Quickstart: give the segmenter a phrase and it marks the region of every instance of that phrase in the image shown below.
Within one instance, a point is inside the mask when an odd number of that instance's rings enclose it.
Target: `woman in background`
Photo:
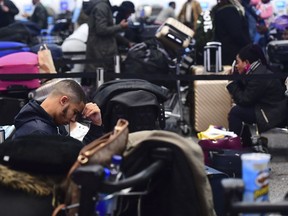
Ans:
[[[244,144],[248,146],[252,144],[250,131],[244,131],[244,127],[245,123],[251,124],[256,123],[260,134],[261,133],[279,125],[287,118],[287,100],[284,93],[285,89],[283,84],[280,80],[275,78],[272,79],[258,78],[253,75],[266,74],[273,74],[268,68],[267,62],[260,46],[253,44],[249,44],[240,50],[236,58],[236,69],[239,74],[243,75],[242,79],[235,80],[227,85],[227,89],[231,95],[236,105],[231,108],[228,118],[229,124],[229,130],[234,132],[239,136],[241,136]]]
[[[245,17],[245,10],[238,0],[218,0],[217,5],[212,9],[213,23],[214,29],[215,27],[214,34],[214,40],[221,42],[222,46],[222,61],[223,65],[231,65],[240,49],[251,42],[249,32],[248,23]]]

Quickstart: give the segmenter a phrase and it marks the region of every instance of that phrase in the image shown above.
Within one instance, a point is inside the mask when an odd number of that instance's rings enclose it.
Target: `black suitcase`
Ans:
[[[0,114],[1,112],[0,119],[0,125],[13,125],[14,123],[14,118],[25,104],[27,103],[27,99],[18,98],[6,97],[0,97]]]
[[[286,74],[288,67],[288,61],[287,57],[288,53],[288,40],[281,40],[277,41],[272,41],[267,44],[267,53],[271,70],[277,73],[280,72],[285,72]]]
[[[223,188],[221,184],[222,179],[229,178],[229,177],[227,174],[208,166],[205,166],[205,170],[210,183],[213,195],[214,208],[216,212],[217,215],[222,216],[220,215],[225,215],[225,208],[224,203],[223,201],[225,197]]]
[[[209,157],[210,155],[211,161],[212,161],[210,166],[229,175],[229,177],[234,177],[241,178],[242,176],[242,166],[241,155],[245,153],[248,153],[255,152],[252,147],[248,147],[240,150],[228,149],[222,149],[216,150],[211,151]]]

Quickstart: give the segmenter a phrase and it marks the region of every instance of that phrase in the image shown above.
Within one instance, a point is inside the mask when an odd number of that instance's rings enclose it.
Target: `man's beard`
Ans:
[[[67,120],[65,119],[67,119],[67,115],[69,107],[68,105],[67,107],[65,107],[62,111],[62,115],[63,119]],[[69,122],[64,122],[64,124],[69,124]]]

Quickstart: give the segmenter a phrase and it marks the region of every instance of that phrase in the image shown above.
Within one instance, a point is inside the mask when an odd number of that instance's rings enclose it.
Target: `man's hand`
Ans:
[[[91,120],[94,125],[101,126],[102,124],[101,111],[99,107],[96,105],[98,104],[92,103],[91,102],[86,104],[84,109],[82,113],[83,117],[88,119]]]
[[[128,26],[128,22],[124,19],[120,22],[120,26],[123,28],[127,28]]]

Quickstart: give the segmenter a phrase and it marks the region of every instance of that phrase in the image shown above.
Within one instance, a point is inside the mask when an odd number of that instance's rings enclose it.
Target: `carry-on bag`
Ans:
[[[224,126],[222,127],[228,128],[228,114],[230,110],[232,105],[232,101],[231,97],[226,89],[226,85],[228,84],[228,80],[195,80],[194,83],[194,105],[191,109],[192,113],[192,121],[194,125],[194,129],[197,131],[203,131],[207,129],[211,125]]]
[[[165,126],[165,118],[163,106],[164,103],[167,99],[168,90],[145,80],[137,79],[123,79],[119,80],[115,80],[104,83],[94,92],[92,101],[96,103],[102,111],[102,115],[105,132],[111,131],[113,125],[117,119],[121,116],[131,121],[131,126],[129,126],[129,130],[134,131],[149,129],[158,129],[152,125],[155,125],[155,119],[157,119],[157,123],[162,130]],[[145,118],[145,120],[139,122],[139,118]],[[149,119],[151,123],[147,123]]]
[[[187,98],[190,108],[190,120],[192,126],[196,132],[205,131],[210,125],[221,126],[228,129],[228,114],[232,106],[232,99],[229,93],[226,88],[228,81],[226,80],[196,80],[191,83],[189,95],[188,93]],[[217,73],[207,72],[203,66],[192,66],[192,75],[206,75],[208,76],[212,74],[222,75],[226,75],[230,72],[231,66],[225,66],[223,67],[224,71]]]
[[[29,52],[21,52],[19,53],[15,53],[4,56],[0,58],[0,73],[3,74],[35,74],[39,73],[38,63],[38,59],[36,54]],[[0,80],[0,91],[4,91],[15,88],[14,89],[19,87],[25,89],[35,89],[39,87],[40,83],[39,79],[23,80],[22,81],[20,76],[18,80]]]
[[[273,63],[285,65],[287,66],[288,64],[287,56],[288,52],[288,40],[278,40],[276,41],[270,41],[267,45],[267,52],[269,59],[270,62]]]
[[[241,138],[237,136],[235,137],[226,137],[218,139],[203,139],[198,141],[198,143],[201,147],[203,151],[204,155],[204,161],[206,165],[212,165],[213,161],[212,162],[211,152],[215,151],[217,152],[220,148],[220,150],[225,149],[231,149],[240,150],[244,147],[242,147]]]
[[[23,52],[29,52],[30,50],[29,46],[27,44],[18,42],[10,41],[0,41],[0,57],[14,53]]]
[[[161,25],[157,31],[155,37],[159,40],[164,44],[172,49],[176,50],[180,48],[187,48],[189,45],[193,36],[194,36],[194,31],[182,23],[175,19],[170,17]]]

